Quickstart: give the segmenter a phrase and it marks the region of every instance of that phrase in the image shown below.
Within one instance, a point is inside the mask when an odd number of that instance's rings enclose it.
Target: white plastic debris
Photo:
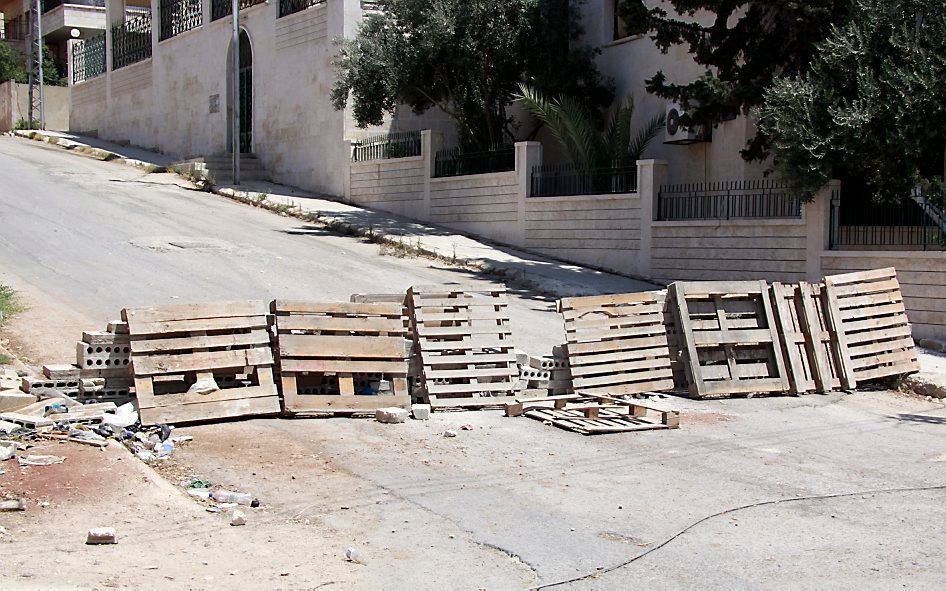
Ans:
[[[23,457],[18,455],[17,459],[20,465],[31,466],[47,466],[55,464],[60,464],[64,462],[65,458],[60,456],[46,455],[31,455]]]
[[[112,427],[125,428],[135,424],[139,419],[138,413],[133,403],[129,402],[117,408],[114,414],[106,412],[103,416],[103,423]]]
[[[364,553],[357,549],[352,547],[347,548],[345,553],[346,559],[352,562],[360,564],[368,564]]]
[[[10,459],[15,456],[16,449],[16,445],[11,442],[2,442],[0,445],[0,461],[5,461]]]
[[[187,394],[193,394],[206,395],[220,390],[219,386],[212,377],[198,379],[188,390]]]

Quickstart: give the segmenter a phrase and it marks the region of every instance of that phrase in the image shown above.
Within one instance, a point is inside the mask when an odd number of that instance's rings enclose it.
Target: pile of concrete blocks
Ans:
[[[127,323],[119,321],[108,322],[107,331],[83,331],[82,340],[76,344],[77,352],[76,364],[80,371],[78,400],[85,402],[114,402],[120,405],[133,399],[133,378],[130,360],[130,345]]]
[[[525,395],[536,396],[569,394],[572,390],[570,373],[567,360],[561,347],[555,347],[551,357],[537,357],[529,355],[521,351],[516,351],[519,373],[518,390]]]

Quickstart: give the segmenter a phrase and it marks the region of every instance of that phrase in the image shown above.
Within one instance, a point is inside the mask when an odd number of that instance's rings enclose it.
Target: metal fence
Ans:
[[[212,0],[211,11],[211,20],[213,21],[232,14],[232,0]],[[264,3],[267,0],[240,0],[239,6],[241,10],[248,8],[255,5]]]
[[[515,145],[499,145],[484,151],[464,151],[459,148],[447,149],[438,151],[435,161],[435,177],[447,177],[480,174],[511,171],[515,170]]]
[[[421,131],[400,132],[368,137],[353,143],[352,162],[362,162],[372,160],[401,158],[421,155]]]
[[[106,40],[104,32],[97,36],[77,41],[73,49],[73,84],[94,78],[105,73],[106,69]]]
[[[278,18],[299,12],[313,6],[324,4],[326,0],[280,0]]]
[[[160,31],[159,40],[163,41],[202,25],[202,7],[201,0],[160,0]]]
[[[800,195],[787,181],[767,179],[727,181],[705,183],[673,184],[662,186],[658,196],[657,219],[661,221],[727,219],[778,218],[800,218],[802,211]]]
[[[573,165],[543,165],[534,167],[531,174],[531,185],[530,196],[535,197],[630,193],[637,191],[637,169],[636,165],[602,167],[584,171]]]
[[[872,203],[868,200],[852,201],[854,205],[846,207],[841,197],[841,192],[836,190],[832,195],[830,221],[830,249],[855,248],[902,250],[946,250],[946,217],[942,205],[935,205],[935,201],[943,203],[942,196],[927,195],[921,192],[893,203]]]
[[[112,28],[112,66],[115,70],[151,57],[152,53],[152,22],[151,15],[147,14],[134,18]]]

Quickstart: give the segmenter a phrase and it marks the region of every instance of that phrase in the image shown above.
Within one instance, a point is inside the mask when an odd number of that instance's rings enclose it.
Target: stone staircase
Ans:
[[[232,155],[224,153],[205,157],[195,158],[175,163],[173,166],[187,169],[205,178],[209,177],[213,179],[216,184],[227,184],[232,182]],[[241,154],[240,161],[240,181],[265,181],[270,180],[269,175],[257,157],[253,154]]]

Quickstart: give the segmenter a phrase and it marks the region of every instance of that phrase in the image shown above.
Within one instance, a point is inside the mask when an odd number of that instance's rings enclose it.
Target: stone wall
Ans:
[[[20,119],[27,120],[29,116],[29,88],[27,84],[21,84],[10,81],[0,83],[0,133],[15,129]],[[69,129],[70,89],[65,87],[44,86],[44,115],[47,130],[62,131]],[[34,118],[39,119],[39,114],[35,113]]]

